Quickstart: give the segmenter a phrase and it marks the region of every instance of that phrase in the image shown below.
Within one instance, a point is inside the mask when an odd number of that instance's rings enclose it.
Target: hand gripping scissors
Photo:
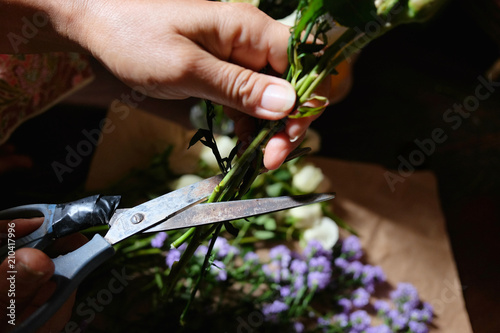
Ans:
[[[82,281],[95,269],[115,253],[113,245],[138,233],[154,232],[192,227],[244,218],[324,201],[334,198],[334,194],[314,194],[210,203],[203,203],[222,179],[221,174],[168,193],[129,209],[117,209],[121,196],[104,196],[96,195],[65,204],[34,204],[11,208],[0,212],[0,219],[10,219],[43,216],[45,221],[38,229],[26,236],[15,240],[15,244],[7,243],[0,250],[0,256],[5,257],[12,254],[14,249],[25,247],[44,249],[56,239],[98,225],[109,225],[109,229],[104,237],[96,233],[87,244],[69,253],[52,259],[55,265],[55,272],[53,278],[57,286],[50,299],[40,307],[26,320],[15,328],[15,332],[32,332],[45,323],[61,306]]]

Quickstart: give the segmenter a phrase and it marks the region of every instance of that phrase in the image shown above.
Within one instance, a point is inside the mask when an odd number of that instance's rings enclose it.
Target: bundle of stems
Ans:
[[[394,0],[300,0],[296,11],[297,15],[291,31],[288,47],[289,66],[283,77],[293,85],[297,94],[298,108],[289,118],[295,118],[311,116],[324,110],[328,104],[327,98],[313,94],[319,85],[332,74],[336,74],[335,68],[344,61],[348,61],[367,44],[385,33],[399,24],[424,21],[434,15],[446,0],[413,0],[408,1]],[[276,121],[261,121],[260,126],[253,140],[243,153],[232,166],[221,159],[216,152],[224,177],[206,202],[216,202],[233,200],[242,198],[262,169],[263,149],[271,137],[283,129],[286,123],[286,119]],[[201,243],[213,234],[209,250],[221,230],[221,224],[190,229],[181,237],[174,242],[172,246],[177,247],[189,239],[188,246],[178,262],[173,266],[169,278],[169,287],[167,294],[171,292],[182,274],[183,269]],[[205,129],[198,138],[205,137],[203,143],[212,147],[216,153],[215,141]],[[209,268],[209,251],[202,272]],[[329,41],[328,36],[339,36],[333,41]],[[192,293],[193,298],[199,283],[199,279]],[[226,229],[232,228],[227,223]]]

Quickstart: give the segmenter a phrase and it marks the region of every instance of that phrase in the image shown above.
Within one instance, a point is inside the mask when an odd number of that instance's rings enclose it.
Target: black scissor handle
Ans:
[[[0,219],[30,218],[33,217],[44,217],[44,222],[39,228],[30,234],[19,239],[16,239],[14,248],[18,249],[22,247],[30,247],[42,250],[54,240],[76,232],[82,231],[93,226],[107,224],[114,213],[120,201],[121,196],[108,196],[95,195],[67,203],[57,204],[33,204],[15,207],[0,211]],[[0,248],[0,258],[4,258],[8,252],[7,243]]]
[[[114,255],[115,251],[111,244],[97,233],[89,242],[76,250],[60,257],[51,260],[55,263],[55,272],[52,279],[58,285],[49,300],[41,306],[23,322],[15,327],[14,332],[34,332],[39,328],[56,313],[82,281],[94,270],[105,261]]]

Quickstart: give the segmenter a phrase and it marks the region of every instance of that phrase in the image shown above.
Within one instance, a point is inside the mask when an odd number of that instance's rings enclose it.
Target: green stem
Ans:
[[[201,271],[191,292],[188,302],[185,307],[180,318],[180,322],[183,326],[184,322],[184,319],[191,304],[195,297],[197,291],[198,291],[201,281],[206,273],[209,262],[209,258],[213,249],[215,243],[215,239],[217,238],[221,230],[222,224],[218,224],[208,248],[207,253],[204,260]]]
[[[181,256],[179,261],[173,265],[167,280],[167,284],[166,295],[168,297],[174,288],[178,281],[184,268],[187,264],[195,252],[198,247],[201,243],[200,235],[202,227],[194,229],[193,236],[186,249]]]
[[[192,227],[189,229],[183,234],[179,237],[173,242],[171,244],[171,248],[177,248],[181,245],[192,236],[196,229],[196,227]]]

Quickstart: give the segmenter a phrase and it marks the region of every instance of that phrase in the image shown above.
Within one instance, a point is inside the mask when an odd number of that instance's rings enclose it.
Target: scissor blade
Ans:
[[[203,201],[210,195],[215,187],[219,184],[222,179],[222,175],[217,175],[186,187],[176,190],[135,207],[115,214],[111,219],[109,223],[111,227],[105,237],[106,240],[112,244],[119,242],[133,235],[152,227],[157,224],[162,222],[181,212],[187,208]]]
[[[233,220],[269,213],[333,199],[335,195],[330,193],[323,194],[310,194],[298,196],[287,196],[271,198],[255,199],[203,204],[197,205],[190,208],[179,214],[172,217],[166,221],[144,231],[145,232],[156,232],[203,225],[208,224]]]

